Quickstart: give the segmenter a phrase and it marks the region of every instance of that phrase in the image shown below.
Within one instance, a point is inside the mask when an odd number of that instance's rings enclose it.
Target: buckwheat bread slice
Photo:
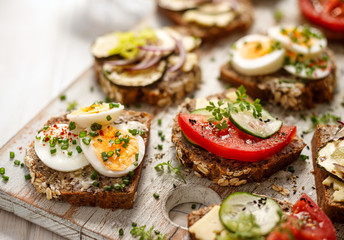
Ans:
[[[215,26],[211,27],[206,27],[193,23],[186,22],[183,18],[184,11],[174,11],[161,7],[158,3],[160,1],[157,1],[157,8],[158,12],[162,15],[166,17],[175,23],[179,25],[184,26],[189,30],[192,35],[199,37],[206,41],[212,41],[226,36],[235,31],[243,31],[248,29],[252,25],[253,19],[253,8],[251,2],[247,0],[241,0],[240,3],[245,7],[245,11],[237,16],[225,27],[219,27]]]
[[[173,121],[172,132],[172,141],[176,148],[176,158],[181,164],[194,170],[196,175],[200,177],[206,177],[215,183],[221,186],[238,186],[250,182],[260,182],[263,178],[267,178],[276,172],[284,168],[299,158],[300,153],[305,146],[306,145],[301,138],[296,135],[288,145],[281,151],[268,158],[268,159],[256,162],[245,162],[229,159],[215,155],[200,147],[194,145],[188,142],[183,135],[178,123],[178,114]],[[195,110],[196,100],[187,98],[180,107],[180,113],[189,113],[194,110]],[[208,99],[216,97],[219,99],[225,98],[227,92],[232,91],[233,90],[229,90],[217,95],[209,96]]]
[[[323,146],[330,140],[334,137],[335,133],[339,130],[340,126],[336,125],[318,125],[315,131],[312,141],[312,156],[314,172],[315,184],[317,196],[317,202],[320,207],[326,214],[332,220],[336,222],[344,222],[344,203],[333,202],[333,195],[334,191],[332,187],[325,186],[322,182],[328,177],[328,174],[317,166],[316,160],[319,149]]]
[[[258,76],[246,76],[241,74],[234,70],[230,63],[227,63],[222,66],[220,72],[220,79],[234,87],[238,87],[243,84],[246,89],[249,96],[274,103],[285,109],[296,110],[302,110],[312,108],[314,107],[315,103],[323,103],[332,101],[334,94],[336,83],[336,67],[333,52],[327,48],[326,52],[329,56],[332,67],[330,74],[324,78],[316,80],[306,80],[293,76],[283,69],[276,72],[276,73]]]
[[[71,204],[80,206],[84,205],[93,206],[98,206],[101,208],[132,208],[137,195],[137,189],[142,170],[143,162],[135,169],[134,174],[130,179],[130,183],[122,190],[116,190],[112,187],[110,191],[104,190],[108,186],[112,186],[116,183],[123,184],[122,178],[117,178],[107,177],[99,174],[96,180],[89,178],[95,169],[90,165],[76,171],[70,172],[59,172],[48,167],[40,160],[35,151],[34,142],[26,148],[25,163],[29,169],[31,177],[31,182],[39,193],[45,194],[48,200],[52,199],[57,200],[66,201]],[[123,111],[122,115],[114,122],[118,124],[133,121],[138,121],[146,126],[149,131],[150,126],[151,116],[147,113],[143,112]],[[51,118],[46,124],[49,125],[56,123],[70,123],[64,114],[63,116]],[[142,137],[147,147],[149,132],[148,130]],[[99,182],[99,188],[93,185],[94,181]]]
[[[187,215],[187,219],[188,227],[189,228],[193,225],[210,211],[215,205],[210,205],[212,206],[205,207],[201,209],[194,211]],[[288,201],[284,201],[273,199],[277,202],[278,202],[281,208],[284,213],[290,213],[292,209],[292,203]],[[197,240],[196,235],[189,232],[190,236],[192,240]]]

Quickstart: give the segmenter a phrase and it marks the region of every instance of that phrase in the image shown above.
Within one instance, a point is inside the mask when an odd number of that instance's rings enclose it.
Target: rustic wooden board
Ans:
[[[15,166],[9,156],[9,151],[14,151],[18,160],[23,161],[24,153],[24,147],[32,141],[36,133],[50,117],[64,113],[69,102],[76,100],[80,107],[105,98],[94,82],[95,77],[92,68],[88,70],[63,92],[67,96],[67,100],[62,102],[58,98],[49,103],[46,108],[13,137],[0,151],[0,167],[6,167],[6,173],[11,179],[6,183],[0,180],[0,207],[28,220],[53,231],[60,235],[70,239],[119,239],[118,230],[124,228],[124,239],[130,239],[131,222],[135,222],[139,225],[153,226],[171,239],[188,239],[187,231],[169,220],[165,211],[165,205],[168,198],[182,188],[189,188],[191,196],[197,196],[189,201],[209,204],[212,200],[206,200],[206,194],[192,193],[196,185],[213,189],[222,199],[232,191],[245,191],[264,194],[270,196],[295,202],[303,192],[316,200],[311,160],[303,161],[297,161],[292,165],[296,169],[294,174],[287,171],[281,171],[261,183],[251,183],[237,188],[219,187],[208,180],[196,177],[188,168],[183,170],[187,183],[185,185],[179,178],[165,171],[164,173],[157,172],[154,168],[156,164],[172,160],[174,165],[178,164],[175,159],[174,147],[170,140],[172,120],[178,109],[177,105],[166,108],[151,107],[143,104],[141,108],[130,107],[131,109],[144,110],[154,115],[152,125],[150,141],[138,190],[138,196],[133,209],[127,210],[118,209],[114,211],[90,207],[74,207],[67,203],[46,200],[44,196],[37,193],[29,181],[25,181],[24,175],[28,173],[27,169]],[[228,60],[229,45],[244,33],[233,35],[214,44],[203,46],[201,65],[203,72],[203,83],[200,89],[194,93],[194,97],[201,97],[220,92],[227,86],[216,79],[219,74],[219,67]],[[274,9],[282,9],[284,13],[284,23],[300,23],[296,0],[270,1],[253,1],[257,7],[255,11],[255,22],[250,32],[265,32],[268,27],[274,24],[273,15]],[[313,112],[322,113],[330,111],[334,114],[344,117],[340,105],[343,99],[344,85],[344,66],[339,64],[337,93],[335,99],[331,105],[321,105],[314,109],[302,112],[306,116]],[[310,126],[310,120],[302,121],[298,113],[290,112],[283,112],[276,108],[266,105],[274,114],[283,117],[287,123],[297,125],[299,134]],[[338,64],[344,62],[344,48],[343,44],[338,43],[329,45],[335,51]],[[161,18],[155,15],[148,18],[142,26],[160,26]],[[271,189],[272,184],[280,185],[290,190],[290,196],[284,196]],[[163,150],[156,150],[156,146],[162,142],[158,136],[158,130],[163,130],[167,138],[163,143]],[[344,225],[336,224],[339,239],[343,239],[344,233]],[[312,134],[308,134],[303,137],[309,146]],[[161,199],[155,200],[152,193],[159,193]],[[310,152],[306,147],[303,153],[310,156]],[[158,118],[163,119],[161,127],[157,123]],[[295,186],[298,190],[294,195],[292,189]],[[94,91],[90,91],[90,86],[94,86]],[[213,198],[215,204],[218,199]],[[184,201],[179,199],[179,204]]]

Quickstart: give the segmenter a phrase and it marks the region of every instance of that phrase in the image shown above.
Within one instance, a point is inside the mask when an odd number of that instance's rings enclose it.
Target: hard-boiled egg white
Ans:
[[[37,155],[41,160],[44,164],[53,169],[64,172],[74,171],[78,169],[82,168],[90,164],[81,151],[79,138],[77,134],[71,133],[67,124],[54,124],[44,128],[36,137],[35,144],[35,151]]]
[[[234,45],[232,53],[233,54],[232,61],[232,65],[235,70],[240,73],[244,75],[250,76],[255,75],[262,75],[272,73],[278,71],[282,67],[284,59],[285,50],[279,47],[278,43],[271,40],[269,37],[261,35],[247,35],[237,41]]]
[[[84,128],[89,128],[92,124],[97,123],[103,125],[109,124],[115,120],[116,120],[123,110],[124,106],[118,103],[112,103],[96,102],[91,105],[83,107],[67,115],[67,118],[71,121],[75,122],[79,127]]]
[[[268,32],[269,36],[273,39],[280,42],[285,48],[296,53],[302,54],[306,57],[311,58],[319,56],[323,52],[327,45],[327,40],[319,30],[305,26],[295,26],[297,27],[288,26],[284,27],[276,26],[269,29]]]
[[[87,144],[81,140],[81,147],[91,165],[101,174],[110,177],[120,177],[126,175],[131,171],[135,170],[141,163],[145,153],[145,144],[143,138],[137,132],[131,131],[131,133],[126,130],[129,126],[121,125],[115,125],[111,124],[103,127],[99,132],[98,130],[99,136],[91,137],[91,141]]]
[[[309,59],[305,59],[299,55],[294,54],[296,53],[291,52],[287,52],[287,57],[288,61],[286,61],[286,63],[284,67],[285,70],[294,75],[305,79],[320,79],[325,77],[329,75],[333,67],[331,62],[329,59],[328,55],[324,53],[324,54],[316,58]]]

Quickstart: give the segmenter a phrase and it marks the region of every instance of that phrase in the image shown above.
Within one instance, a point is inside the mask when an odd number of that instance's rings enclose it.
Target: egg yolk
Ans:
[[[78,110],[77,110],[70,114],[72,115],[76,115],[89,114],[93,114],[101,112],[108,111],[109,109],[109,105],[107,104],[103,104],[95,103],[91,105],[86,107],[81,108]]]
[[[239,52],[242,58],[247,59],[253,59],[261,57],[269,53],[271,48],[271,42],[270,40],[268,41],[258,41],[246,42],[239,50]]]
[[[115,171],[121,171],[126,169],[130,166],[135,162],[135,156],[139,150],[139,144],[138,140],[126,131],[119,130],[112,126],[108,126],[99,131],[99,136],[92,138],[94,150],[99,161],[102,162],[107,169]],[[108,153],[112,153],[114,154],[106,159],[108,160],[104,162],[102,154],[103,152]],[[129,139],[128,143],[126,143],[122,140],[121,143],[117,143],[123,138]],[[101,141],[97,140],[100,139]]]
[[[281,30],[281,32],[284,35],[289,37],[292,41],[293,42],[299,45],[309,47],[313,46],[315,44],[314,39],[309,31],[300,31],[299,29],[295,28],[288,28]]]

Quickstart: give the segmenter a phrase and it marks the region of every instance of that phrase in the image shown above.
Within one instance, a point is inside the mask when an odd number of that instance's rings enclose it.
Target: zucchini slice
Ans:
[[[332,176],[342,181],[344,181],[344,139],[342,138],[335,141],[331,141],[326,144],[325,146],[319,149],[317,159],[317,164],[320,168],[328,173]]]
[[[259,118],[255,118],[253,115],[253,109],[241,111],[239,105],[240,104],[234,104],[233,108],[234,107],[240,111],[236,112],[230,111],[230,119],[233,124],[242,131],[250,135],[260,138],[264,139],[268,138],[278,132],[282,126],[283,122],[273,117],[270,113],[263,109],[262,112],[262,116]]]
[[[282,216],[282,211],[278,203],[271,199],[266,197],[259,196],[244,192],[237,192],[230,195],[222,202],[219,213],[220,220],[226,229],[246,239],[247,238],[257,237],[266,235],[273,230],[280,221]]]

